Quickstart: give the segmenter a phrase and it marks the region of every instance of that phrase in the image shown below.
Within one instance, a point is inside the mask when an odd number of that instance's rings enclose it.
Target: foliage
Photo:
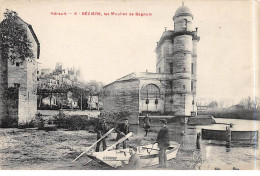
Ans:
[[[38,128],[38,129],[43,130],[44,128],[45,119],[44,118],[42,115],[43,114],[38,113],[37,115],[36,113],[35,123]]]
[[[103,117],[104,116],[107,120],[105,120],[113,125],[117,125],[116,124],[120,123],[120,122],[123,118],[127,117],[129,118],[131,114],[131,112],[129,111],[122,111],[118,112],[103,112],[101,113]]]
[[[249,95],[248,97],[241,100],[238,105],[240,105],[246,109],[250,110],[253,109],[254,109],[254,105],[255,105],[254,99],[252,99]],[[256,97],[256,106],[259,102],[257,100],[259,99]]]
[[[218,106],[218,102],[217,101],[213,101],[209,103],[208,107],[211,108],[217,108]]]
[[[31,49],[31,43],[28,38],[27,35],[26,31],[21,23],[18,22],[21,21],[21,20],[16,12],[8,9],[7,8],[5,13],[4,11],[4,20],[1,22],[0,27],[1,28],[0,35],[2,43],[1,42],[2,48],[3,50],[1,54],[2,54],[3,58],[9,58],[10,61],[14,64],[15,60],[20,59],[22,63],[26,58],[33,58],[33,53]]]
[[[11,128],[18,127],[18,119],[16,118],[11,117],[7,116],[5,116],[5,117],[1,119],[1,128]]]
[[[241,109],[237,109],[235,110],[225,110],[209,111],[202,113],[205,114],[209,114],[216,118],[224,118],[235,119],[239,119],[256,120],[260,120],[260,110],[255,110]]]
[[[54,116],[54,124],[57,125],[57,128],[61,128],[70,130],[74,131],[75,130],[89,130],[89,128],[95,126],[97,123],[98,119],[96,118],[90,118],[90,119],[86,116],[80,116],[76,115],[70,116],[66,116],[61,110],[58,115]]]

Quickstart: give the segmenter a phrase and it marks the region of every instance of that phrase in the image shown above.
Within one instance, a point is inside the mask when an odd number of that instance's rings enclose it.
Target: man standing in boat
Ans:
[[[120,123],[115,130],[117,133],[116,141],[117,140],[119,140],[120,139],[130,132],[129,128],[130,128],[128,121],[128,118],[124,118],[123,121],[123,123]],[[127,140],[128,140],[127,138],[124,142],[123,140],[123,149],[127,148]],[[120,145],[121,144],[117,144],[116,147],[116,149],[119,149]]]
[[[167,125],[167,123],[166,119],[161,119],[160,121],[162,125],[162,127],[159,132],[157,138],[156,143],[158,143],[159,151],[159,162],[160,168],[166,168],[166,164],[167,160],[166,152],[167,146],[168,148],[170,144],[169,139],[169,128],[165,125]]]
[[[99,140],[108,130],[108,126],[107,126],[105,117],[103,117],[102,116],[101,121],[99,121],[95,129],[97,133],[97,140]],[[102,141],[103,148],[103,152],[105,150],[107,146],[106,145],[106,138],[108,137],[106,137],[99,142],[97,144],[96,148],[96,152],[99,152],[100,146]]]

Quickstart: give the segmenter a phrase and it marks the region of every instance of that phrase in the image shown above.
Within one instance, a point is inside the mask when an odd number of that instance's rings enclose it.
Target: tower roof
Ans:
[[[176,11],[174,16],[173,19],[180,16],[191,16],[193,19],[193,15],[188,7],[183,4],[183,5],[179,7]]]

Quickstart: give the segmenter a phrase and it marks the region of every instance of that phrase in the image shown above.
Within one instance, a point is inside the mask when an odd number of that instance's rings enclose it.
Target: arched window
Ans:
[[[148,96],[148,100],[150,98],[157,98],[155,97],[159,98],[160,96],[160,90],[158,86],[154,84],[149,84],[147,85],[141,89],[141,98],[143,99],[147,99]]]

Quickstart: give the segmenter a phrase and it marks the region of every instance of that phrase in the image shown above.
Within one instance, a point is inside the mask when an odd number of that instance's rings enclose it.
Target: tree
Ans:
[[[11,10],[7,9],[4,13],[4,20],[0,24],[0,53],[1,57],[0,66],[0,79],[1,83],[0,96],[0,108],[2,112],[0,114],[0,120],[3,120],[5,118],[9,118],[7,101],[8,99],[7,95],[8,83],[7,73],[8,68],[8,64],[9,60],[13,65],[17,59],[19,62],[23,62],[26,59],[33,59],[33,52],[31,48],[31,43],[28,39],[26,29],[23,25],[23,21],[20,18],[17,13]]]
[[[217,101],[213,101],[209,103],[208,108],[217,108],[218,106],[218,105]]]
[[[250,110],[254,108],[254,101],[249,95],[248,97],[241,100],[239,104],[240,105],[244,107],[246,109]]]
[[[15,60],[19,59],[23,61],[27,58],[33,58],[33,52],[31,48],[31,43],[27,36],[27,34],[26,30],[21,22],[21,20],[17,13],[11,10],[7,9],[6,8],[6,12],[4,14],[5,19],[1,22],[1,36],[2,44],[1,42],[2,48],[2,57],[3,55],[6,60],[7,58],[13,63],[13,65]]]

